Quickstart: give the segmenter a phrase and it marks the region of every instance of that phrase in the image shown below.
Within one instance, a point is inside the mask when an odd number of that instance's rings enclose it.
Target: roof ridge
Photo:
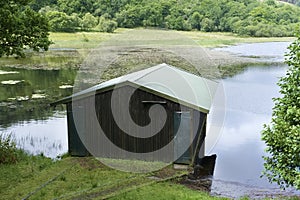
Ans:
[[[137,81],[143,78],[151,73],[152,73],[159,70],[160,69],[164,67],[165,67],[169,66],[165,63],[160,63],[162,64],[159,64],[155,66],[148,68],[144,69],[146,70],[151,68],[155,68],[154,69],[136,78],[131,81],[136,81]],[[130,81],[132,80],[128,80]]]
[[[146,68],[146,69],[134,72],[106,81],[94,86],[74,94],[71,96],[54,103],[53,105],[60,103],[65,103],[70,101],[74,98],[79,98],[84,97],[93,93],[99,93],[102,91],[113,89],[116,85],[120,84],[124,85],[133,84],[139,86],[143,88],[147,91],[159,96],[169,99],[172,101],[176,98],[180,100],[183,104],[193,108],[208,113],[212,102],[212,100],[217,88],[217,82],[197,75],[166,63],[162,63],[155,66]],[[179,81],[172,79],[171,72],[170,76],[171,80],[164,78],[166,74],[168,75],[170,71],[172,71],[183,77],[190,86],[193,91],[188,91],[182,90],[180,83],[176,83]],[[171,90],[178,91],[178,95],[176,97],[168,91]],[[165,87],[160,87],[159,84],[165,85]],[[190,97],[193,92],[196,96]],[[153,83],[158,83],[158,85],[156,84],[153,85]]]

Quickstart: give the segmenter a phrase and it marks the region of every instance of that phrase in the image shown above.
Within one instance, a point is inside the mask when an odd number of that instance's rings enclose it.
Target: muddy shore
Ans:
[[[132,71],[136,71],[162,63],[166,63],[183,69],[206,78],[215,79],[219,79],[227,76],[231,76],[242,70],[247,66],[257,64],[266,64],[265,60],[255,57],[245,57],[237,55],[224,51],[220,51],[210,48],[204,48],[200,46],[169,46],[165,47],[141,46],[110,46],[106,45],[92,50],[86,56],[81,54],[81,50],[71,49],[73,50],[50,50],[47,52],[29,54],[27,58],[1,58],[0,63],[1,67],[5,67],[29,69],[56,70],[63,68],[68,68],[79,69],[80,72],[86,73],[92,75],[87,78],[86,82],[93,84],[123,75]],[[98,77],[93,77],[96,73]]]

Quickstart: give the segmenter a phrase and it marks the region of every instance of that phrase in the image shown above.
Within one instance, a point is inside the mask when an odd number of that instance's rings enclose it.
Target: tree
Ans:
[[[190,19],[190,21],[192,28],[199,30],[201,29],[201,25],[200,24],[202,20],[203,16],[200,15],[199,12],[198,13],[197,11],[193,13]]]
[[[141,16],[141,10],[143,9],[142,6],[136,5],[132,5],[134,6],[127,5],[121,12],[116,15],[118,25],[125,28],[132,28],[142,26],[143,16]]]
[[[204,18],[201,22],[200,24],[201,28],[201,30],[206,32],[210,32],[215,30],[214,27],[214,21],[208,18]]]
[[[185,9],[184,5],[180,4],[176,4],[170,9],[170,13],[165,19],[166,27],[170,29],[181,30],[186,30],[184,31],[190,30],[192,29],[192,25],[190,23],[188,19],[189,10],[187,9]]]
[[[30,5],[31,8],[35,11],[39,11],[41,8],[52,5],[56,5],[57,4],[57,0],[31,0],[29,5]]]
[[[98,23],[98,19],[91,14],[90,13],[86,13],[83,17],[81,22],[81,26],[83,30],[90,30],[90,29],[95,27]]]
[[[271,182],[275,182],[283,187],[288,186],[293,186],[300,190],[300,84],[300,34],[297,39],[289,48],[290,52],[287,55],[286,63],[290,66],[285,77],[281,78],[278,84],[281,87],[280,92],[283,96],[275,99],[275,106],[273,110],[272,120],[270,125],[265,125],[262,134],[262,138],[265,142],[267,146],[266,151],[270,154],[264,157],[265,162],[264,165],[265,169],[263,173],[269,180]]]
[[[81,16],[88,12],[93,13],[94,13],[95,9],[93,4],[97,1],[93,0],[57,0],[57,6],[59,9],[59,11],[61,11],[67,14],[67,15],[71,15],[73,13],[77,13]]]
[[[163,27],[163,21],[162,8],[160,4],[156,3],[152,3],[144,7],[144,9],[140,12],[143,12],[142,16],[144,16],[143,25],[147,27],[147,26],[158,27]]]
[[[3,1],[0,2],[0,58],[4,55],[16,55],[20,57],[25,57],[24,50],[27,49],[32,49],[35,51],[39,51],[40,49],[47,50],[51,42],[48,37],[49,26],[46,18],[42,15],[34,11],[28,6],[30,0],[17,0]]]
[[[117,22],[114,21],[108,18],[104,15],[100,17],[99,22],[99,23],[96,28],[97,29],[101,32],[105,32],[112,33],[117,29]]]
[[[55,11],[49,11],[51,12],[47,12],[46,15],[49,20],[51,31],[58,32],[60,31],[65,32],[74,32],[78,26],[78,17],[74,15],[70,16],[63,12]]]

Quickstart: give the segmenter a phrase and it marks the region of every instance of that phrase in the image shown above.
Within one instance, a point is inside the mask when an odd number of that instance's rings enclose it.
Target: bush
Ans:
[[[200,24],[201,28],[201,30],[207,32],[211,32],[215,30],[214,21],[208,18],[204,18],[201,22]]]
[[[167,28],[171,29],[176,30],[188,31],[192,29],[192,27],[190,23],[189,24],[188,20],[185,20],[183,16],[180,16],[170,15],[166,17],[166,24]]]
[[[97,23],[98,23],[98,19],[91,14],[90,13],[86,13],[83,17],[81,22],[81,26],[83,30],[90,30],[92,28],[96,27]]]
[[[300,34],[296,41],[289,47],[290,53],[288,53],[286,63],[290,66],[285,77],[281,78],[279,82],[281,97],[275,99],[275,106],[273,109],[272,121],[269,125],[265,125],[262,134],[262,139],[266,142],[267,148],[268,156],[264,156],[265,163],[264,164],[265,169],[263,173],[269,180],[270,182],[274,182],[283,187],[292,186],[299,190],[300,188],[300,140],[299,142],[300,134],[300,89],[299,85],[300,79]]]
[[[108,19],[104,17],[100,17],[99,23],[96,28],[98,30],[101,32],[105,32],[112,33],[117,29],[117,22],[113,21],[115,20]]]
[[[0,164],[12,164],[17,162],[18,155],[18,151],[19,151],[16,146],[16,144],[12,137],[12,134],[1,134],[0,137]]]
[[[49,11],[51,12],[47,12],[46,15],[49,21],[49,26],[50,24],[51,31],[58,32],[62,31],[63,32],[74,32],[78,26],[78,19],[75,15],[71,16],[67,15],[66,13],[57,11]]]

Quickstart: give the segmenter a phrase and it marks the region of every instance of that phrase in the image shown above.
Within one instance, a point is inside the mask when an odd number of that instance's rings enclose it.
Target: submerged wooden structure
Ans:
[[[204,156],[204,142],[206,134],[206,121],[217,85],[214,81],[209,80],[165,64],[161,64],[156,66],[120,77],[108,81],[87,89],[56,102],[56,104],[63,103],[67,105],[68,137],[69,153],[73,156],[86,156],[90,154],[101,157],[128,159],[139,159],[143,160],[173,162],[178,163],[191,164],[197,161],[197,159]],[[128,111],[131,119],[124,112]],[[125,98],[129,95],[129,99]]]

